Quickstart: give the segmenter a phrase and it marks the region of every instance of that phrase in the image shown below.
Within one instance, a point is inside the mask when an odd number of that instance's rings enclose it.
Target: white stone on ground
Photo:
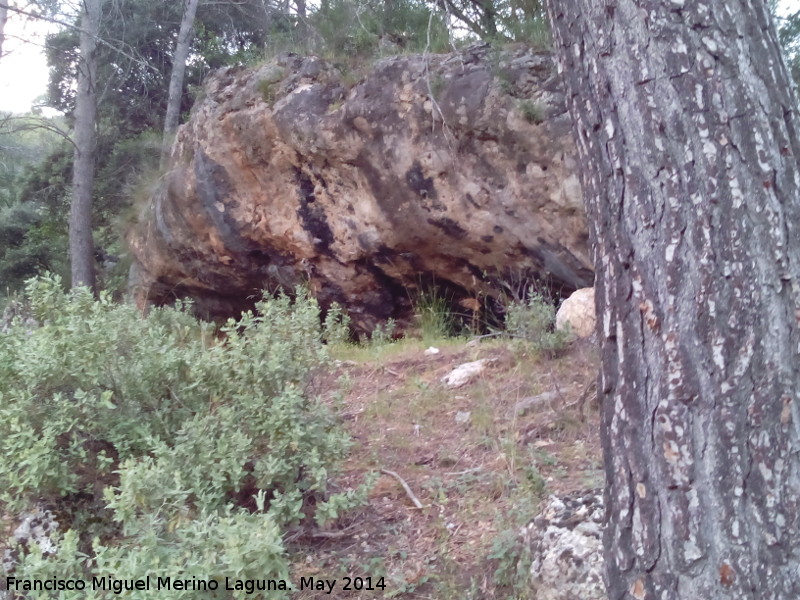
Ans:
[[[586,338],[594,333],[596,320],[595,311],[595,295],[594,288],[583,288],[576,291],[563,302],[556,315],[556,329],[561,330],[568,328],[573,335],[579,338]]]
[[[447,375],[440,380],[449,388],[457,388],[464,385],[482,372],[493,359],[483,359],[471,362],[460,365],[454,369]]]

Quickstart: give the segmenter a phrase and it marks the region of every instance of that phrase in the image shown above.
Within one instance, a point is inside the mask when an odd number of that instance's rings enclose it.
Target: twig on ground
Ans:
[[[403,478],[399,475],[396,472],[384,469],[381,469],[381,473],[392,477],[396,479],[401,485],[409,498],[415,506],[415,507],[419,509],[423,509],[424,507]]]
[[[476,467],[456,472],[448,472],[444,474],[451,476],[460,476],[473,473],[482,470],[483,466]]]
[[[284,539],[284,543],[288,544],[300,538],[305,537],[331,539],[337,539],[351,536],[358,523],[354,523],[344,529],[336,531],[313,531],[307,527],[301,526],[289,536]]]
[[[336,531],[324,531],[310,532],[310,536],[314,538],[319,538],[334,539],[346,537],[351,536],[357,524],[355,523],[343,529]]]

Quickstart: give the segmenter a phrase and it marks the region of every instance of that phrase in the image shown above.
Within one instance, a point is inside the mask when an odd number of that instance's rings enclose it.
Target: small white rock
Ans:
[[[428,356],[435,355],[440,353],[440,351],[438,348],[434,347],[431,346],[424,351],[424,355]]]
[[[482,372],[491,359],[482,359],[480,360],[462,364],[457,367],[441,380],[449,388],[455,388],[463,386],[476,376]]]
[[[455,416],[455,422],[458,424],[465,424],[469,422],[471,418],[471,411],[458,411]]]

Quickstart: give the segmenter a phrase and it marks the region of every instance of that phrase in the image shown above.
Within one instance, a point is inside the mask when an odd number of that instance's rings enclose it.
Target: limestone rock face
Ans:
[[[602,538],[603,501],[600,490],[559,498],[552,495],[539,514],[523,533],[523,537],[530,548],[533,561],[531,568],[531,582],[536,600],[608,600],[603,581],[604,564]]]
[[[581,338],[589,337],[594,333],[596,321],[595,308],[595,294],[594,287],[578,289],[570,295],[562,304],[556,314],[556,328],[561,331],[568,327],[570,332],[575,336]]]
[[[19,596],[5,589],[6,577],[15,575],[15,569],[19,562],[20,547],[14,547],[17,543],[23,548],[28,549],[35,543],[44,555],[52,555],[58,550],[57,541],[59,530],[59,525],[53,513],[41,506],[37,506],[13,518],[19,522],[9,539],[3,540],[3,544],[6,548],[0,556],[0,571],[3,583],[0,589],[0,600],[10,600]],[[0,524],[5,525],[1,520]]]
[[[188,123],[180,129],[171,153],[171,167],[129,236],[132,253],[131,287],[139,304],[164,303],[178,297],[192,297],[200,311],[213,317],[232,315],[252,305],[260,289],[274,290],[306,283],[324,306],[336,300],[347,309],[357,327],[370,330],[375,322],[394,316],[402,326],[417,290],[431,284],[446,288],[454,301],[492,296],[505,278],[545,278],[569,292],[592,282],[587,229],[566,108],[551,56],[524,48],[499,52],[481,44],[456,55],[407,55],[382,59],[354,86],[339,70],[319,58],[285,54],[258,69],[228,68],[211,75]]]

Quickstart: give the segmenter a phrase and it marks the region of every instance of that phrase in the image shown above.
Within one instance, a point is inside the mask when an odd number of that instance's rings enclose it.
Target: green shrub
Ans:
[[[312,27],[318,36],[316,41],[323,53],[332,58],[368,58],[405,52],[421,52],[427,47],[429,52],[442,52],[448,50],[449,36],[444,18],[436,13],[431,20],[430,8],[424,3],[414,0],[404,0],[390,4],[376,4],[361,0],[333,0],[310,17]],[[430,23],[430,37],[427,31]]]
[[[17,202],[0,208],[0,280],[3,286],[2,293],[23,291],[24,281],[44,270],[54,270],[65,271],[66,241],[65,231],[54,230],[51,220],[46,216],[47,208],[35,202]]]
[[[206,513],[197,515],[169,529],[158,523],[143,521],[141,530],[112,546],[95,539],[91,571],[85,569],[89,558],[81,551],[78,536],[71,529],[58,540],[56,553],[46,553],[36,546],[25,555],[16,569],[15,577],[40,580],[69,578],[86,581],[85,591],[64,591],[57,597],[63,600],[87,599],[92,600],[117,598],[112,581],[150,580],[150,590],[123,592],[126,597],[138,600],[148,600],[155,597],[171,600],[206,598],[211,600],[257,598],[288,598],[288,592],[275,591],[264,595],[249,595],[244,590],[226,591],[227,586],[234,587],[234,580],[283,580],[290,586],[287,561],[285,560],[280,528],[267,513],[248,514],[240,511],[233,513]],[[158,578],[167,578],[211,583],[217,589],[168,589],[159,586]],[[92,589],[95,580],[107,589]]]
[[[322,335],[324,341],[329,345],[345,344],[351,340],[350,317],[338,303],[334,302],[329,308],[324,321]]]
[[[538,124],[544,121],[545,117],[545,113],[543,107],[539,104],[531,100],[523,100],[519,102],[518,107],[523,117],[529,123],[534,124]]]
[[[508,304],[506,308],[505,330],[508,335],[529,342],[537,352],[556,353],[564,348],[568,340],[568,332],[555,330],[555,319],[556,311],[555,306],[541,294],[530,289],[526,299],[516,300]]]
[[[370,344],[375,345],[384,345],[392,342],[397,325],[395,319],[389,318],[386,322],[377,324],[373,330],[370,337]]]
[[[0,338],[0,501],[16,511],[40,499],[73,515],[56,554],[44,554],[35,547],[23,550],[14,576],[27,577],[79,572],[85,577],[138,578],[148,574],[178,577],[286,579],[288,570],[281,539],[285,528],[313,516],[325,522],[364,499],[365,490],[328,496],[328,474],[349,448],[349,440],[324,404],[304,393],[313,370],[327,360],[316,302],[301,293],[294,302],[285,296],[258,302],[256,311],[224,325],[225,341],[215,339],[209,325],[196,321],[184,307],[156,309],[144,317],[132,306],[113,304],[106,293],[97,300],[83,288],[65,294],[56,276],[30,280],[26,291],[38,328],[18,322]],[[174,590],[166,599],[195,597]],[[110,590],[94,597],[112,597]]]

